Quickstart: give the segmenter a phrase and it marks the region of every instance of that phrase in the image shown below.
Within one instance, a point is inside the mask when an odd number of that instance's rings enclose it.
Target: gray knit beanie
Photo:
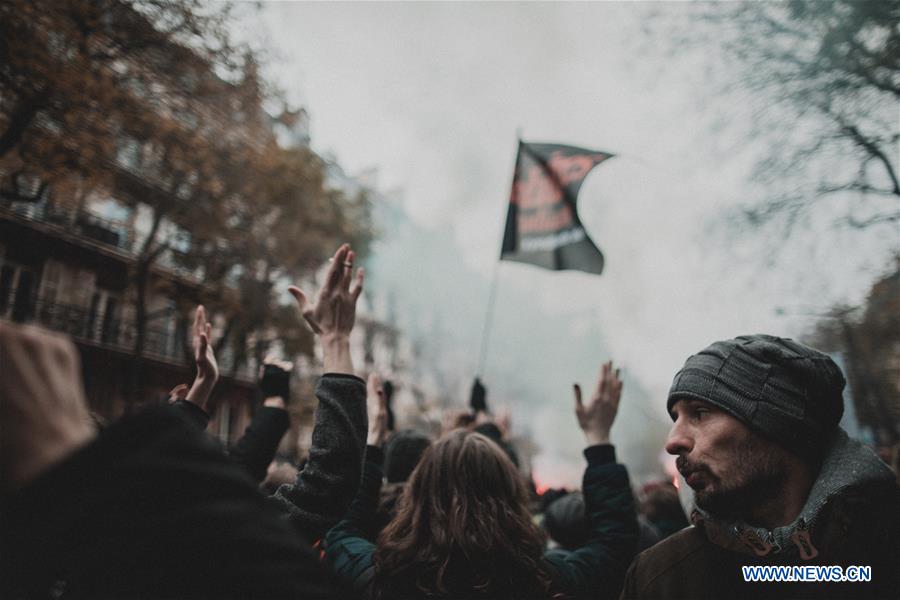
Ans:
[[[827,355],[789,339],[757,334],[716,342],[687,360],[684,367],[677,373],[669,393],[667,407],[670,412],[674,403],[682,399],[696,399],[708,402],[729,413],[757,432],[804,457],[813,458],[821,455],[836,429],[843,413],[843,391],[845,380],[838,366]]]

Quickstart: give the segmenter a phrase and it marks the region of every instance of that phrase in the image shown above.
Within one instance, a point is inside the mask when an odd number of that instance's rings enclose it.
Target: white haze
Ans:
[[[861,302],[874,276],[885,267],[883,249],[892,242],[889,231],[861,239],[831,228],[827,217],[779,245],[776,262],[770,261],[772,241],[757,235],[727,236],[721,226],[724,211],[758,192],[747,177],[761,149],[737,135],[750,114],[743,105],[714,107],[737,127],[715,131],[702,63],[694,53],[670,55],[667,41],[648,38],[643,26],[650,5],[631,3],[552,4],[534,3],[266,3],[260,19],[242,22],[242,33],[266,46],[277,57],[269,76],[311,114],[312,147],[334,156],[350,174],[376,167],[380,190],[399,190],[410,226],[385,231],[373,254],[371,286],[389,287],[397,302],[398,324],[411,336],[427,340],[428,360],[437,359],[462,404],[476,367],[490,280],[497,261],[519,129],[524,140],[574,144],[618,154],[590,174],[580,194],[579,212],[590,234],[606,256],[606,272],[600,277],[571,272],[555,273],[503,262],[489,355],[483,374],[492,404],[511,404],[516,425],[530,432],[543,450],[538,462],[539,478],[550,483],[578,483],[582,440],[572,413],[571,382],[592,385],[600,361],[612,358],[626,366],[628,381],[614,437],[621,456],[641,479],[659,471],[657,458],[666,431],[665,394],[672,377],[687,356],[715,340],[758,331],[799,337],[812,322],[801,313],[822,310],[834,301]],[[677,13],[678,3],[663,9]]]

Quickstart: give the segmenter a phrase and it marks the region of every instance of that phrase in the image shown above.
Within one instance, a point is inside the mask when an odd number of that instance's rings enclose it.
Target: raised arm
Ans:
[[[263,395],[263,405],[256,410],[250,423],[241,437],[230,450],[230,457],[248,472],[255,481],[261,482],[265,479],[268,467],[275,455],[281,440],[291,424],[285,407],[290,395],[290,379],[291,363],[267,359],[261,370],[261,376],[259,380],[259,387]]]
[[[287,512],[294,527],[312,541],[318,539],[344,515],[360,483],[367,430],[365,383],[354,374],[349,345],[349,337],[355,322],[356,304],[363,287],[363,270],[359,269],[351,287],[354,253],[346,243],[338,249],[331,261],[325,283],[313,302],[296,286],[288,288],[296,300],[302,316],[319,339],[323,349],[324,374],[317,383],[315,392],[319,401],[307,465],[298,475],[294,484],[281,486],[273,497]]]
[[[588,447],[600,444],[610,444],[610,432],[618,411],[623,383],[619,378],[619,369],[613,370],[612,361],[602,364],[599,377],[588,405],[583,404],[581,388],[577,383],[573,385],[576,406],[575,410],[578,423],[584,434]]]
[[[207,406],[210,395],[217,382],[219,374],[217,362],[211,342],[211,325],[208,321],[204,305],[197,305],[191,329],[191,339],[196,369],[196,376],[190,388],[185,393],[183,384],[178,386],[170,392],[170,398],[174,398],[173,407],[201,430],[206,429],[210,418]]]
[[[337,251],[331,260],[325,283],[317,295],[314,303],[310,302],[306,294],[296,286],[290,286],[288,290],[295,298],[302,316],[318,338],[323,347],[323,365],[325,373],[354,375],[349,346],[349,337],[355,322],[356,304],[363,288],[364,270],[359,267],[353,286],[351,287],[353,264],[355,254],[348,244],[344,244]]]
[[[627,568],[635,553],[638,533],[636,514],[627,471],[623,465],[616,463],[615,450],[609,442],[610,431],[618,410],[622,387],[618,370],[614,370],[611,361],[601,367],[600,377],[588,403],[583,403],[580,385],[574,386],[577,419],[588,445],[584,452],[588,465],[585,471],[582,486],[590,536],[584,546],[570,553],[550,552],[546,558],[557,570],[564,588],[569,594],[599,598],[613,598],[618,595]]]
[[[328,531],[325,540],[326,557],[338,574],[347,581],[353,582],[354,587],[360,592],[366,588],[374,572],[372,558],[375,548],[373,542],[377,534],[376,511],[384,475],[383,470],[384,455],[382,447],[387,437],[387,404],[380,378],[375,374],[370,374],[367,384],[368,430],[366,454],[361,485],[347,513],[340,522]]]

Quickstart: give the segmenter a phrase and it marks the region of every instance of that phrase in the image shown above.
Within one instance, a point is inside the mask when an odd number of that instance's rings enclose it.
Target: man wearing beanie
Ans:
[[[900,495],[891,470],[868,448],[850,438],[838,425],[843,412],[844,377],[829,356],[791,340],[767,335],[752,335],[715,343],[690,358],[676,375],[666,403],[673,422],[666,444],[666,451],[677,456],[676,466],[694,495],[691,517],[692,525],[637,556],[630,568],[621,598],[900,598]],[[871,581],[822,581],[828,578],[866,579],[867,571],[847,568],[870,567]]]

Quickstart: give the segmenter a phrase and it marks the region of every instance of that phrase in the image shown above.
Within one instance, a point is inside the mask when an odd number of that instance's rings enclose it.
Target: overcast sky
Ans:
[[[578,478],[579,435],[571,413],[570,383],[574,378],[589,386],[601,361],[611,357],[627,366],[630,379],[618,434],[620,444],[645,436],[649,455],[658,452],[665,429],[665,392],[686,357],[716,340],[757,331],[799,337],[812,323],[806,313],[825,310],[833,301],[860,302],[876,273],[884,269],[885,233],[867,234],[866,239],[829,229],[808,231],[779,243],[752,233],[736,236],[722,226],[724,212],[757,191],[747,177],[761,149],[742,135],[750,118],[749,108],[715,101],[703,62],[718,50],[682,51],[646,30],[649,10],[677,18],[684,4],[616,3],[271,3],[240,27],[273,55],[270,78],[311,115],[312,144],[317,151],[332,153],[349,174],[378,169],[378,189],[396,191],[411,219],[425,235],[383,236],[379,284],[395,286],[397,294],[432,308],[454,339],[446,344],[448,371],[473,374],[490,278],[496,263],[515,156],[517,132],[527,141],[566,143],[618,154],[592,171],[581,190],[578,209],[587,230],[606,257],[606,272],[600,277],[571,272],[555,273],[513,263],[501,263],[497,321],[485,374],[493,399],[524,407],[515,418],[532,431],[545,451],[544,465],[574,464],[564,477]],[[713,120],[724,116],[725,127],[713,127]]]

